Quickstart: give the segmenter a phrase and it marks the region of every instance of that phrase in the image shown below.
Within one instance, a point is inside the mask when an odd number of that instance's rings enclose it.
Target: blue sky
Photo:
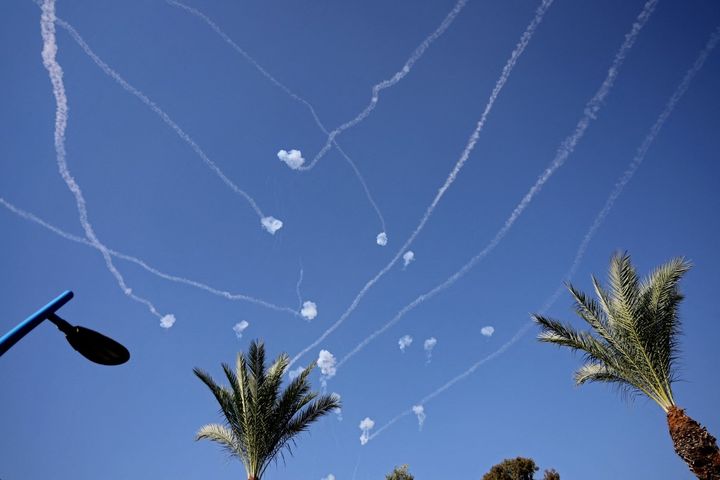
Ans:
[[[113,369],[90,364],[68,348],[52,325],[42,325],[2,357],[0,477],[6,479],[242,478],[243,468],[210,443],[195,443],[194,434],[202,424],[219,420],[213,397],[191,372],[196,365],[215,374],[254,338],[264,338],[271,355],[303,352],[298,364],[314,362],[325,349],[339,361],[411,302],[440,285],[490,245],[474,267],[442,291],[420,303],[346,361],[327,382],[327,390],[343,396],[342,420],[328,416],[300,439],[294,456],[267,470],[267,479],[379,479],[395,465],[407,463],[417,478],[478,478],[503,458],[525,455],[569,478],[693,478],[672,449],[662,409],[644,399],[626,401],[604,385],[573,387],[571,375],[582,359],[536,341],[534,328],[516,337],[559,287],[585,238],[589,240],[572,282],[587,290],[591,273],[603,278],[613,251],[628,250],[642,273],[674,256],[685,255],[695,266],[683,282],[681,381],[674,386],[677,402],[718,436],[720,310],[713,300],[718,271],[720,111],[720,51],[711,51],[643,156],[638,150],[720,22],[720,5],[711,1],[657,2],[576,146],[495,243],[490,243],[578,125],[646,2],[638,1],[553,2],[520,53],[517,46],[541,3],[528,1],[470,1],[394,86],[381,91],[373,112],[335,139],[356,165],[384,219],[388,245],[375,243],[382,224],[348,161],[333,147],[308,171],[294,171],[278,159],[278,150],[300,150],[307,166],[328,140],[305,106],[273,83],[197,16],[165,2],[58,2],[56,15],[72,25],[98,57],[165,113],[237,187],[251,196],[264,214],[282,220],[282,228],[270,235],[247,200],[230,188],[168,123],[102,71],[64,29],[57,27],[57,58],[70,110],[64,140],[68,168],[81,188],[94,232],[103,246],[144,261],[159,272],[265,302],[234,299],[159,276],[118,257],[112,261],[133,294],[154,304],[159,316],[123,292],[97,249],[66,239],[11,210],[21,209],[72,235],[84,238],[75,199],[59,174],[54,139],[56,104],[48,72],[43,65],[40,9],[31,0],[16,0],[0,4],[2,76],[0,210],[3,332],[67,288],[77,295],[61,312],[67,319],[104,332],[128,345],[133,359]],[[373,86],[393,76],[454,7],[455,2],[189,1],[274,78],[311,104],[328,131],[353,119],[370,103]],[[415,259],[404,268],[400,258],[349,308],[367,283],[400,254],[435,198],[439,200],[411,244]],[[634,159],[636,170],[596,230],[587,232]],[[575,323],[568,294],[563,293],[547,313]],[[497,95],[490,97],[513,51],[520,54]],[[470,154],[453,183],[437,195],[465,149]],[[359,423],[368,416],[375,424],[370,442],[361,446]],[[305,300],[317,304],[318,316],[309,321],[297,313]],[[438,389],[497,351],[496,355],[442,393]],[[428,397],[422,429],[409,409]],[[466,146],[484,111],[486,118],[473,149]],[[402,353],[397,343],[405,334],[414,340]],[[159,317],[172,314],[177,322],[161,328]],[[423,341],[436,338],[429,363]],[[240,321],[249,323],[239,339],[232,328]],[[319,368],[312,382],[321,389]]]

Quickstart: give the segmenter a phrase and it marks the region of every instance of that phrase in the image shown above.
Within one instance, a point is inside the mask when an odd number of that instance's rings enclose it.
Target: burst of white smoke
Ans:
[[[388,238],[386,232],[382,232],[377,235],[376,239],[376,243],[381,246],[386,246],[388,241]]]
[[[333,377],[336,373],[336,359],[334,355],[330,352],[326,350],[321,350],[318,357],[317,364],[321,371],[322,376],[321,381],[324,389],[327,384],[327,380]]]
[[[370,430],[374,428],[375,422],[371,418],[367,417],[360,422],[359,427],[361,431],[360,441],[361,445],[365,445],[369,441],[370,435]]]
[[[412,408],[413,413],[417,416],[419,429],[421,430],[423,426],[426,416],[423,405],[414,405]]]
[[[288,375],[291,381],[297,377],[304,371],[304,367],[300,366],[298,368],[292,369],[288,371]]]
[[[342,410],[342,408],[337,408],[333,410],[335,414],[338,421],[343,421]],[[341,398],[340,394],[333,392],[332,394],[338,401],[342,399]]]
[[[317,317],[318,312],[316,303],[309,301],[305,301],[300,312],[303,318],[307,319],[308,321],[312,320]]]
[[[427,363],[430,363],[432,358],[432,352],[435,347],[437,343],[437,339],[434,337],[430,337],[424,341],[423,347],[426,353],[427,359]]]
[[[176,320],[175,316],[171,314],[168,314],[161,317],[160,322],[160,326],[163,328],[168,329],[172,327],[176,321]]]
[[[404,268],[408,266],[415,259],[415,255],[413,251],[410,250],[406,252],[403,255]]]
[[[398,341],[398,343],[400,350],[404,353],[405,349],[409,347],[412,344],[413,340],[412,336],[406,334],[406,335],[402,336]]]
[[[249,326],[249,322],[245,321],[247,320],[242,320],[234,325],[232,329],[235,333],[238,339],[242,338],[244,330]]]
[[[486,326],[481,329],[481,333],[483,336],[490,337],[494,334],[495,330],[493,326]]]
[[[283,222],[280,220],[272,216],[267,216],[262,218],[261,219],[261,224],[263,228],[271,234],[274,235],[277,231],[283,227]]]
[[[277,157],[289,167],[294,170],[299,169],[305,162],[305,161],[300,150],[291,149],[289,152],[283,149],[277,153]]]
[[[322,477],[321,480],[336,480],[336,477],[331,473],[326,476],[327,477]]]

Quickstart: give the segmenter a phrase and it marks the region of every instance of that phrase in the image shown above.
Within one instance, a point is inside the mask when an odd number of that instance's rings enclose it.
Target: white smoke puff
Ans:
[[[374,421],[368,417],[367,417],[360,422],[359,427],[362,432],[360,438],[361,445],[364,445],[368,443],[370,435],[370,431],[375,425]]]
[[[432,358],[432,351],[436,345],[438,340],[434,337],[430,337],[424,341],[424,343],[423,347],[426,352],[427,358],[427,363],[431,363],[430,362]]]
[[[490,337],[493,335],[495,330],[494,327],[490,326],[486,326],[481,329],[481,333],[483,336]]]
[[[261,221],[262,227],[271,234],[274,235],[278,230],[282,228],[284,222],[271,216],[262,217]]]
[[[318,313],[316,303],[309,301],[305,301],[300,312],[303,317],[309,321],[315,319]]]
[[[331,473],[324,477],[320,480],[336,480],[336,477]]]
[[[249,322],[242,320],[234,325],[232,328],[236,335],[238,339],[242,337],[244,330],[249,326]]]
[[[292,380],[299,376],[304,370],[304,367],[300,366],[296,368],[289,371],[288,374],[289,378]]]
[[[415,259],[415,255],[413,251],[408,251],[403,254],[404,267],[406,267]]]
[[[322,375],[327,378],[333,377],[336,373],[336,366],[337,360],[333,354],[326,350],[321,350],[318,357],[317,365],[321,370]]]
[[[403,335],[398,341],[399,346],[400,350],[404,353],[405,349],[411,345],[413,341],[413,338],[409,335]]]
[[[160,319],[160,326],[163,328],[168,329],[172,327],[176,321],[175,315],[171,314],[167,314]]]
[[[382,232],[377,235],[376,239],[376,243],[381,246],[386,246],[388,241],[387,234],[384,232]]]
[[[412,408],[413,413],[417,416],[419,427],[419,429],[422,429],[426,416],[423,405],[414,405]]]
[[[332,411],[336,414],[338,422],[343,420],[342,412],[341,408],[337,408]],[[334,397],[339,401],[341,398],[340,394],[333,392],[332,395]]]
[[[288,165],[291,169],[296,170],[300,168],[305,162],[300,150],[291,149],[289,152],[283,149],[277,153],[277,157],[282,161]]]

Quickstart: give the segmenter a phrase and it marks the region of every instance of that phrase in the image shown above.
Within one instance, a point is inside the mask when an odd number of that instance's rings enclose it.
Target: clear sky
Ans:
[[[575,264],[573,284],[589,291],[591,273],[604,279],[612,252],[627,250],[642,273],[674,256],[687,256],[695,266],[683,281],[681,382],[674,385],[677,403],[718,437],[720,311],[715,296],[719,280],[720,51],[705,48],[720,24],[720,4],[709,0],[530,1],[308,1],[186,0],[193,11],[161,1],[60,1],[57,10],[56,59],[69,111],[64,139],[66,167],[83,193],[89,224],[81,225],[76,199],[61,176],[54,138],[57,103],[48,71],[42,61],[41,9],[30,0],[0,2],[0,199],[1,331],[8,329],[67,288],[77,295],[60,313],[69,320],[103,332],[125,343],[133,356],[127,365],[111,368],[90,364],[69,348],[51,323],[41,325],[0,359],[0,479],[170,479],[243,478],[243,468],[211,443],[192,440],[200,425],[220,420],[212,394],[191,374],[195,365],[215,374],[254,338],[263,338],[272,357],[285,351],[306,366],[326,350],[340,363],[313,374],[313,386],[342,395],[342,416],[329,415],[299,439],[294,454],[267,470],[266,479],[379,479],[395,465],[408,463],[416,478],[478,478],[505,457],[526,456],[570,479],[691,479],[691,474],[673,451],[662,409],[642,398],[628,401],[602,384],[574,388],[571,375],[582,357],[537,342],[528,315],[543,308]],[[580,326],[564,291],[547,313]],[[368,416],[375,423],[361,446],[359,423]],[[317,316],[308,321],[300,312],[305,301],[316,304]],[[329,132],[343,125],[334,137],[339,146],[324,150]],[[412,406],[424,406],[422,429]],[[444,384],[478,366],[444,391]],[[385,231],[388,244],[378,246],[377,235]],[[45,44],[54,40],[46,21]],[[694,63],[705,49],[705,64]]]

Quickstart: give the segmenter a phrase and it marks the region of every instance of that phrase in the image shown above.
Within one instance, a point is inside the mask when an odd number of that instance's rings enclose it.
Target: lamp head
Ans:
[[[90,361],[103,365],[113,366],[122,364],[128,361],[130,357],[129,351],[120,343],[96,331],[80,326],[74,326],[70,324],[55,313],[48,314],[48,319],[53,323],[64,333],[69,344],[78,352]]]
[[[128,361],[130,357],[129,351],[123,345],[112,339],[93,330],[80,326],[72,326],[70,331],[66,332],[66,338],[70,345],[78,352],[90,361],[103,365],[113,366],[122,364]]]

